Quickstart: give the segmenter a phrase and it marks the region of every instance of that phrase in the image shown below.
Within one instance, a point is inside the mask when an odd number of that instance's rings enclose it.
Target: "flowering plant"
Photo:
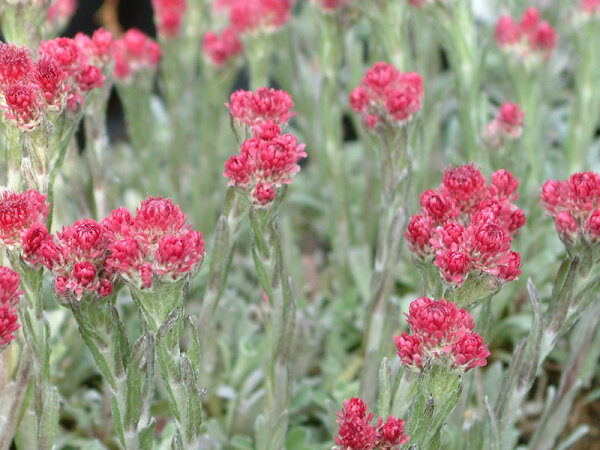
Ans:
[[[596,448],[600,367],[600,137],[600,32],[598,0],[524,3],[457,0],[201,0],[151,0],[146,11],[127,2],[107,0],[93,13],[94,3],[71,0],[0,0],[0,405],[0,449],[184,449],[293,450],[504,449]]]

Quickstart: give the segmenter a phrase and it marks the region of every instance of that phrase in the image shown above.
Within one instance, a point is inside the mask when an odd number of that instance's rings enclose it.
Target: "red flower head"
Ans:
[[[257,88],[256,92],[239,90],[231,94],[230,103],[225,104],[229,109],[232,118],[241,123],[252,126],[266,122],[271,122],[279,126],[287,124],[288,120],[296,114],[291,111],[294,106],[291,96],[286,92],[282,90],[269,89],[265,87]]]
[[[67,24],[73,16],[78,6],[77,0],[55,0],[50,6],[47,11],[46,18],[46,22],[52,29],[61,28]]]
[[[593,14],[600,15],[600,0],[580,0],[580,9],[583,13],[587,15],[592,16]]]
[[[502,16],[496,26],[495,37],[497,45],[504,50],[513,54],[520,59],[529,60],[535,60],[541,58],[548,58],[555,47],[557,42],[557,35],[553,28],[546,22],[540,20],[540,16],[538,10],[533,7],[529,7],[524,13],[518,25],[509,16]]]
[[[409,245],[409,249],[417,256],[423,259],[432,254],[432,249],[429,243],[432,236],[432,225],[429,217],[421,214],[411,216],[407,230],[404,234]]]
[[[349,400],[345,400],[343,406],[342,411],[337,413],[338,417],[337,422],[339,426],[338,436],[335,439],[336,444],[345,449],[370,449],[374,448],[377,442],[377,433],[376,429],[371,423],[374,413],[367,414],[367,405],[359,398],[354,397]]]
[[[444,194],[443,192],[439,193],[433,189],[429,189],[420,195],[420,204],[427,216],[431,218],[434,223],[439,224],[456,217],[458,212],[456,206],[450,197]]]
[[[156,42],[137,29],[133,28],[125,32],[121,38],[114,42],[115,76],[118,81],[125,82],[130,81],[132,76],[139,72],[151,73],[155,71],[161,58],[161,48]]]
[[[12,308],[7,304],[3,305],[0,305],[0,351],[7,347],[14,338],[14,332],[20,328],[20,325],[18,323],[18,317],[16,313],[16,308]]]
[[[409,440],[409,436],[404,434],[404,420],[395,418],[391,415],[384,423],[383,418],[378,418],[377,422],[377,426],[372,425],[373,413],[367,413],[367,407],[363,400],[354,396],[353,398],[344,401],[342,411],[337,413],[338,417],[339,430],[335,440],[340,449],[361,450],[367,450],[377,448],[389,450],[397,448],[405,443]]]
[[[575,174],[565,181],[548,180],[542,187],[541,202],[545,208],[548,215],[554,218],[556,228],[560,238],[569,248],[583,238],[587,239],[593,242],[597,241],[596,224],[600,208],[600,175],[590,171]]]
[[[108,256],[106,262],[107,270],[139,289],[147,289],[152,288],[155,277],[159,277],[163,282],[174,282],[196,274],[202,264],[205,253],[205,243],[200,233],[185,225],[186,217],[177,205],[170,200],[159,197],[148,197],[137,210],[135,218],[123,207],[112,212],[103,222],[104,230],[108,237]]]
[[[187,8],[186,0],[152,0],[152,5],[154,9],[157,28],[158,32],[163,38],[170,39],[177,37],[180,33],[184,15]]]
[[[19,328],[18,319],[16,312],[16,306],[23,292],[18,290],[20,283],[20,275],[7,267],[0,267],[0,351],[7,347],[10,342],[14,339],[14,332]]]
[[[470,164],[444,170],[443,183],[440,191],[444,193],[457,205],[461,212],[465,213],[469,213],[480,203],[485,191],[485,179],[482,173],[475,165]]]
[[[440,269],[440,275],[446,284],[456,287],[460,286],[468,276],[493,276],[500,283],[514,280],[519,273],[518,264],[519,259],[512,255],[510,247],[512,238],[525,223],[524,212],[511,203],[518,198],[517,188],[520,182],[509,172],[502,169],[492,174],[492,182],[489,186],[480,171],[473,164],[445,170],[443,182],[438,190],[430,189],[420,195],[421,213],[412,217],[405,235],[411,251],[423,261],[435,254],[434,264]]]
[[[274,188],[278,188],[285,184],[290,184],[292,176],[300,170],[298,163],[306,155],[303,144],[298,144],[296,137],[288,134],[279,135],[279,127],[270,121],[254,128],[254,138],[244,141],[239,155],[232,156],[225,164],[224,176],[230,178],[229,185],[235,185],[249,195],[255,205],[267,206],[275,197]]]
[[[5,191],[0,197],[0,241],[10,248],[21,245],[20,234],[36,223],[44,224],[49,211],[49,207],[45,195],[33,190],[30,190],[23,193],[17,193],[9,191]]]
[[[209,31],[206,32],[203,39],[202,51],[215,66],[222,66],[224,65],[237,55],[241,54],[243,50],[242,46],[233,27],[227,27],[219,34]]]
[[[48,41],[42,41],[39,48],[39,52],[40,56],[44,55],[54,58],[61,66],[65,70],[72,76],[76,75],[80,64],[82,55],[81,51],[74,40],[69,38],[58,38]]]
[[[6,44],[0,43],[0,88],[4,89],[9,86],[14,84],[27,82],[33,70],[34,64],[32,59],[30,50],[26,47],[17,47],[11,44]]]
[[[260,31],[270,32],[276,30],[290,20],[293,3],[291,0],[217,0],[216,5],[217,9],[226,9],[228,12],[229,20],[236,32],[242,35]]]
[[[497,148],[503,145],[504,141],[509,140],[514,140],[520,138],[523,128],[523,119],[525,114],[518,104],[505,102],[501,106],[495,118],[486,126],[483,138],[489,146],[493,148]]]
[[[136,213],[136,217],[134,223],[135,234],[141,237],[150,244],[156,244],[161,236],[180,232],[183,228],[186,221],[186,217],[178,206],[173,203],[171,199],[165,199],[161,197],[149,197],[142,202]]]
[[[39,89],[34,83],[28,84],[14,84],[7,87],[4,91],[4,96],[6,105],[4,114],[11,123],[20,128],[27,130],[35,128],[39,125],[42,118],[42,113],[41,104],[39,98]]]
[[[68,87],[65,82],[67,78],[68,74],[54,58],[47,56],[41,56],[38,60],[35,66],[35,70],[34,74],[36,83],[43,99],[46,104],[48,109],[56,111],[60,111],[63,107]]]
[[[459,373],[463,373],[477,366],[486,366],[487,358],[490,354],[479,335],[473,331],[475,325],[471,316],[466,310],[457,308],[455,304],[447,302],[443,299],[439,301],[427,298],[419,298],[411,303],[409,312],[406,316],[410,327],[411,336],[404,332],[402,336],[393,338],[398,350],[398,355],[403,363],[413,370],[418,371],[425,367],[436,365],[444,366]]]
[[[93,34],[91,38],[83,33],[77,33],[74,39],[75,42],[89,63],[100,68],[104,68],[113,58],[113,37],[111,33],[102,28],[98,28]]]
[[[0,306],[9,305],[11,308],[16,306],[23,292],[24,291],[19,291],[20,281],[20,275],[12,269],[6,267],[0,266]]]
[[[421,108],[423,97],[423,81],[420,75],[416,73],[402,73],[393,66],[384,62],[376,62],[365,74],[360,85],[350,93],[350,104],[354,111],[362,115],[368,128],[374,128],[381,123],[386,123],[390,125],[403,125],[411,121]]]
[[[395,449],[409,441],[410,437],[404,434],[405,421],[401,419],[397,419],[393,416],[389,416],[387,420],[384,423],[382,418],[379,417],[377,429],[378,440],[377,445],[383,450],[388,450]]]

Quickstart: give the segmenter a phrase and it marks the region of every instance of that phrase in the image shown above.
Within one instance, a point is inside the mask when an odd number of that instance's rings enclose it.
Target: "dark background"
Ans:
[[[155,36],[155,30],[153,22],[152,11],[150,0],[120,0],[118,3],[118,14],[119,22],[123,29],[126,30],[133,27],[138,28],[151,36]],[[79,5],[74,16],[64,34],[65,36],[72,37],[80,31],[90,35],[95,30],[102,25],[98,16],[98,12],[105,1],[99,0],[79,0]]]

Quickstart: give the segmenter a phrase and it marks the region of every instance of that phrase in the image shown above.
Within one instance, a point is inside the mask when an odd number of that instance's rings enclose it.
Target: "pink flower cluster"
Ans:
[[[152,0],[152,5],[154,10],[157,30],[160,36],[166,39],[172,39],[178,36],[181,30],[183,18],[187,8],[186,0]]]
[[[191,229],[191,225],[186,225],[186,217],[178,206],[169,199],[158,197],[147,197],[137,210],[134,218],[126,208],[118,208],[102,221],[108,237],[108,253],[106,264],[110,271],[138,289],[148,289],[153,287],[156,282],[165,283],[175,282],[195,275],[200,268],[205,254],[205,243],[201,233]]]
[[[340,449],[359,450],[382,449],[389,450],[398,448],[409,440],[409,436],[404,434],[404,420],[395,418],[391,416],[384,422],[382,418],[379,418],[376,426],[372,425],[372,421],[374,416],[372,412],[367,414],[367,406],[361,398],[354,397],[349,400],[344,400],[342,411],[337,413],[338,417],[337,422],[339,426],[338,436],[334,439]]]
[[[130,82],[136,73],[152,73],[156,70],[162,54],[160,46],[152,39],[137,29],[133,28],[125,32],[123,36],[114,42],[114,52],[115,66],[114,71],[116,79],[121,82]]]
[[[600,0],[580,0],[580,10],[585,13],[589,15],[594,15],[592,14],[600,15]]]
[[[423,87],[423,81],[420,75],[416,73],[403,73],[396,69],[394,65],[383,62],[376,62],[365,74],[360,85],[350,93],[350,104],[353,110],[363,116],[365,124],[372,130],[381,124],[394,125],[403,125],[411,121],[421,108],[424,94]]]
[[[78,44],[77,40],[66,38],[59,38],[41,42],[37,61],[33,60],[29,48],[0,43],[0,91],[6,106],[2,106],[6,118],[15,126],[28,130],[35,128],[40,124],[45,114],[52,112],[59,112],[66,108],[69,112],[77,113],[83,105],[85,95],[93,89],[102,86],[104,77],[101,71]],[[104,34],[96,32],[94,36],[105,38]]]
[[[557,42],[557,35],[555,31],[549,23],[545,21],[541,21],[538,10],[533,7],[529,7],[524,13],[519,23],[515,23],[510,16],[501,16],[497,24],[495,32],[495,39],[498,46],[504,50],[513,54],[523,60],[528,60],[535,59],[540,56],[544,58],[548,58],[555,47]]]
[[[81,299],[83,295],[90,294],[104,297],[112,293],[114,284],[119,278],[141,289],[151,289],[155,282],[168,283],[180,280],[196,273],[204,259],[205,245],[202,234],[186,226],[186,217],[171,200],[151,196],[140,205],[134,218],[126,208],[118,208],[100,223],[90,219],[77,220],[72,226],[66,226],[53,237],[48,231],[43,221],[48,212],[44,196],[33,191],[22,194],[10,194],[0,204],[2,215],[2,240],[9,245],[18,243],[23,260],[35,266],[43,265],[53,274],[56,295],[61,299],[72,298]],[[34,206],[27,206],[29,197]]]
[[[250,34],[256,32],[271,32],[278,29],[290,20],[293,4],[293,0],[218,0],[214,3],[216,8],[225,10],[228,14],[229,21],[236,32],[241,35]]]
[[[468,275],[477,276],[487,274],[494,277],[500,282],[513,281],[520,273],[520,254],[511,250],[511,242],[514,236],[526,221],[523,211],[512,202],[518,198],[517,188],[520,182],[509,172],[502,169],[492,174],[492,183],[488,186],[482,172],[473,165],[466,165],[444,171],[443,183],[438,190],[429,189],[420,195],[421,213],[412,216],[405,234],[411,252],[423,262],[429,262],[433,260],[445,282],[453,286],[461,286]]]
[[[548,215],[554,218],[557,231],[561,239],[568,248],[584,240],[593,244],[600,244],[600,175],[590,171],[575,174],[565,181],[548,180],[542,187],[541,202],[545,208]]]
[[[236,56],[241,54],[243,49],[236,32],[233,27],[230,26],[223,29],[220,34],[208,30],[204,35],[202,47],[203,52],[212,63],[216,66],[224,66]]]
[[[57,297],[62,299],[75,298],[79,300],[86,294],[96,294],[101,298],[111,294],[113,290],[113,276],[106,266],[107,248],[108,240],[103,225],[92,219],[82,219],[77,221],[71,226],[65,226],[55,237],[51,235],[44,224],[37,224],[23,234],[23,247],[24,259],[32,265],[42,265],[50,271],[54,278],[54,286]]]
[[[229,186],[234,185],[246,193],[255,206],[268,206],[276,197],[276,189],[291,182],[292,176],[300,170],[299,161],[306,156],[304,149],[304,144],[298,144],[297,138],[289,134],[281,134],[279,126],[272,122],[265,122],[254,126],[254,137],[243,142],[239,154],[231,157],[226,161],[224,175],[230,179]]]
[[[487,125],[483,136],[486,143],[493,148],[497,148],[503,145],[506,140],[514,140],[520,138],[523,128],[523,120],[525,113],[518,104],[514,103],[505,102],[501,106],[495,118]]]
[[[23,237],[32,226],[45,223],[49,210],[49,206],[44,195],[34,190],[29,190],[23,193],[17,193],[9,191],[4,191],[0,197],[0,242],[11,251],[19,253],[23,250]]]
[[[47,25],[52,29],[60,29],[66,26],[75,13],[78,6],[78,0],[55,0],[50,6],[47,11],[46,20]]]
[[[272,122],[279,126],[284,126],[295,113],[291,111],[294,106],[291,96],[286,92],[282,90],[278,90],[261,87],[256,90],[256,92],[241,90],[235,91],[230,98],[230,102],[226,104],[230,112],[231,117],[237,122],[251,126],[257,125],[266,122]]]
[[[453,302],[446,302],[442,297],[439,301],[425,297],[414,300],[409,307],[409,312],[406,316],[410,329],[410,335],[405,332],[400,336],[394,338],[400,359],[409,368],[418,372],[436,365],[446,367],[457,372],[462,373],[478,366],[485,366],[490,353],[481,336],[474,332],[475,325],[471,315],[465,309],[459,309]]]
[[[0,267],[0,351],[7,347],[14,338],[14,333],[20,326],[17,321],[16,306],[23,292],[18,290],[20,283],[20,275],[11,269],[6,267]]]
[[[94,32],[92,36],[90,37],[82,33],[77,33],[74,38],[77,45],[90,63],[100,68],[104,71],[110,64],[113,60],[113,37],[111,33],[102,28],[100,28]]]

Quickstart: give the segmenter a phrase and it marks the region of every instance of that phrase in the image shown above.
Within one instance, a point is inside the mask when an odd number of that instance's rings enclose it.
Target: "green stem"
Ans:
[[[125,328],[113,303],[115,295],[111,298],[99,299],[88,295],[80,301],[71,300],[69,306],[79,327],[79,331],[99,370],[106,380],[111,392],[111,404],[113,424],[121,445],[127,450],[137,450],[151,447],[154,426],[154,422],[149,413],[154,373],[154,347],[152,335],[141,336],[132,348],[130,346],[125,332]]]
[[[545,173],[544,166],[546,159],[546,147],[540,138],[539,115],[540,109],[541,81],[537,79],[533,79],[533,74],[529,73],[523,73],[517,68],[512,68],[513,74],[513,80],[517,93],[518,102],[521,106],[525,114],[523,121],[522,147],[527,161],[527,164],[519,175],[527,181],[527,186],[524,186],[524,191],[529,192],[538,186],[543,178]]]
[[[411,436],[410,445],[415,445],[419,448],[435,450],[440,448],[439,437],[442,427],[452,412],[456,408],[462,392],[462,383],[461,376],[451,372],[445,368],[434,366],[428,369],[423,369],[418,382],[417,394],[413,400],[409,414],[409,421],[407,425],[407,434]]]
[[[586,169],[586,157],[600,118],[600,93],[597,88],[600,83],[600,58],[594,43],[600,41],[600,32],[596,23],[592,19],[575,36],[576,53],[579,57],[575,72],[575,99],[572,105],[569,123],[569,128],[565,151],[570,173],[578,172]]]
[[[236,191],[235,187],[230,187],[227,192],[223,211],[217,222],[213,244],[212,257],[210,262],[209,275],[198,323],[197,332],[199,336],[200,353],[202,360],[199,384],[203,386],[209,386],[213,383],[214,362],[216,349],[214,335],[216,327],[213,323],[213,318],[226,285],[227,280],[233,256],[237,243],[243,218],[247,215],[249,203]]]
[[[349,272],[348,253],[351,241],[351,233],[348,193],[348,178],[343,149],[342,113],[339,98],[339,84],[337,79],[342,63],[342,30],[335,16],[322,14],[320,20],[319,58],[322,68],[321,92],[319,97],[321,132],[323,139],[322,167],[325,179],[329,180],[333,194],[334,213],[329,225],[330,238],[334,251],[334,255],[338,271],[338,282],[343,284]]]
[[[470,2],[466,0],[459,0],[447,9],[436,5],[431,8],[436,24],[440,27],[442,38],[442,45],[446,49],[455,79],[457,94],[459,119],[465,154],[465,159],[469,162],[480,160],[479,138],[480,126],[479,122],[481,70],[482,62],[477,46],[477,34]]]
[[[264,416],[257,423],[257,448],[261,450],[283,448],[288,424],[289,405],[291,398],[291,379],[289,371],[290,354],[295,324],[295,304],[288,279],[282,266],[282,258],[275,211],[276,205],[272,205],[273,210],[251,210],[249,216],[254,239],[253,254],[255,265],[259,279],[268,299],[265,315],[265,325],[267,336],[267,346],[265,352],[265,405]]]
[[[244,42],[246,50],[250,79],[250,86],[251,90],[255,90],[259,88],[268,86],[269,80],[269,63],[271,56],[271,44],[273,37],[260,32],[254,35],[248,36]]]
[[[396,266],[400,256],[399,247],[405,220],[404,208],[408,193],[410,169],[410,162],[408,146],[409,130],[404,128],[389,130],[382,133],[381,169],[383,177],[383,187],[377,248],[371,284],[371,295],[367,315],[367,325],[363,339],[365,347],[365,358],[361,375],[360,396],[367,404],[372,404],[376,399],[377,371],[381,358],[386,355],[391,341],[392,311],[390,297],[396,276]]]
[[[32,375],[31,382],[33,386],[33,404],[36,417],[36,429],[35,440],[39,449],[51,449],[57,432],[58,422],[58,391],[50,382],[50,366],[49,325],[43,309],[43,299],[41,295],[43,272],[23,265],[16,259],[11,257],[11,265],[21,273],[21,286],[25,293],[25,298],[19,304],[19,318],[21,322],[26,342],[33,355]]]

